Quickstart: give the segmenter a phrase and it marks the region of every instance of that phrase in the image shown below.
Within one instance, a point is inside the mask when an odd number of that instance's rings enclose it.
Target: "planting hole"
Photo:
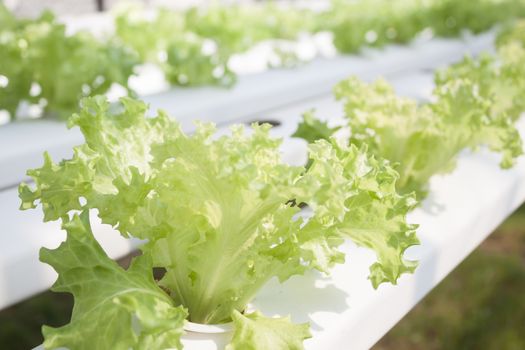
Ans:
[[[142,253],[140,250],[134,250],[123,257],[117,260],[117,263],[123,268],[127,270],[129,267],[133,259],[134,258],[143,254]]]
[[[428,67],[421,69],[422,74],[423,73],[434,74],[436,71],[436,68],[433,68]],[[438,71],[439,69],[439,68],[437,69]]]
[[[155,280],[161,280],[165,274],[166,273],[166,269],[162,267],[154,267],[153,270],[153,275]]]
[[[253,120],[246,123],[246,124],[250,125],[254,123],[260,124],[269,124],[273,127],[277,127],[281,125],[282,124],[280,121],[272,119],[264,119],[260,120]]]

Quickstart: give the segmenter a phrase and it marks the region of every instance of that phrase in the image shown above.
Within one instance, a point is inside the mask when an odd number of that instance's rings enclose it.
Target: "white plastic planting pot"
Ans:
[[[187,322],[184,327],[185,333],[181,338],[181,341],[185,349],[200,350],[213,350],[224,349],[231,339],[233,331],[233,322],[222,324],[200,324],[191,322]]]
[[[233,331],[234,327],[232,322],[220,324],[203,324],[187,321],[184,327],[185,334],[180,338],[184,349],[199,350],[220,350],[224,349],[231,339],[233,335]],[[253,304],[249,303],[246,307],[244,313],[253,313],[256,309]]]

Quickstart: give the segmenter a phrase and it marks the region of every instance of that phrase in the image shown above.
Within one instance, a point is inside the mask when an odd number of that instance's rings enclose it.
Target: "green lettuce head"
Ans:
[[[254,125],[247,131],[240,125],[232,126],[230,135],[217,137],[212,124],[199,124],[194,135],[186,135],[177,123],[162,112],[152,118],[145,118],[147,107],[144,103],[127,98],[121,99],[121,106],[112,106],[102,97],[83,99],[81,112],[69,119],[69,125],[80,127],[86,143],[74,148],[74,157],[56,164],[46,155],[43,167],[28,171],[36,186],[20,185],[22,209],[34,208],[38,202],[42,205],[45,221],[61,219],[68,234],[66,242],[54,251],[42,249],[42,258],[60,273],[54,290],[70,291],[76,297],[71,324],[55,329],[45,327],[45,347],[90,348],[96,341],[97,349],[164,349],[167,345],[178,348],[184,320],[212,324],[233,321],[235,328],[230,349],[265,348],[256,341],[261,337],[275,349],[301,348],[303,339],[309,337],[308,325],[293,325],[288,318],[268,318],[259,313],[243,314],[246,306],[269,279],[276,277],[282,282],[309,269],[328,272],[333,265],[344,261],[344,255],[338,248],[347,238],[376,252],[377,260],[370,268],[370,279],[375,288],[382,282],[395,283],[401,274],[415,270],[416,263],[403,258],[404,250],[418,242],[414,225],[407,224],[405,215],[415,204],[413,196],[399,196],[394,189],[398,175],[387,162],[367,155],[366,149],[320,140],[309,147],[311,166],[307,169],[282,163],[279,149],[280,141],[269,136],[270,125]],[[103,223],[112,225],[125,237],[137,237],[146,241],[130,269],[124,270],[111,261],[93,238],[89,224],[89,211],[97,212]],[[119,322],[99,322],[101,307],[117,315]],[[167,272],[158,283],[150,277],[154,267],[164,268]],[[132,332],[132,323],[141,325]]]

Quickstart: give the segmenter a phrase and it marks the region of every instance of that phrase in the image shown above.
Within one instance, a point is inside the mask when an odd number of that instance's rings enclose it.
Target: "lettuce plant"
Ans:
[[[78,102],[81,97],[105,93],[115,83],[127,88],[128,77],[133,73],[133,68],[138,58],[129,50],[113,42],[107,42],[96,39],[88,33],[79,33],[67,36],[64,25],[57,23],[53,15],[47,12],[35,20],[18,20],[0,3],[0,76],[2,81],[0,85],[0,110],[7,110],[12,118],[16,117],[17,111],[23,102],[39,106],[45,114],[65,118],[78,108]]]
[[[496,40],[497,56],[485,54],[476,59],[468,57],[444,70],[437,72],[435,79],[437,85],[442,85],[453,79],[469,79],[476,82],[478,94],[486,99],[493,99],[496,103],[492,103],[491,114],[504,115],[515,122],[525,110],[525,102],[523,98],[525,91],[525,50],[525,21],[516,24],[502,31]]]
[[[293,325],[288,318],[270,318],[258,313],[244,313],[246,306],[269,279],[276,277],[282,282],[311,268],[327,273],[334,264],[343,262],[345,257],[337,248],[347,239],[376,252],[377,260],[370,268],[370,279],[374,287],[384,282],[396,283],[401,274],[415,270],[416,262],[403,258],[405,250],[418,242],[415,233],[416,226],[406,222],[405,215],[416,204],[412,195],[397,195],[395,186],[398,175],[387,162],[367,155],[366,149],[322,140],[309,146],[312,165],[308,168],[287,165],[280,160],[280,140],[269,137],[269,125],[253,125],[247,133],[242,126],[232,126],[231,135],[216,137],[212,124],[200,124],[193,135],[187,135],[163,112],[152,118],[145,118],[147,105],[125,97],[118,108],[112,108],[103,97],[83,99],[81,112],[71,117],[68,125],[80,127],[86,143],[74,148],[73,158],[55,164],[47,154],[43,167],[28,171],[35,183],[34,189],[24,183],[20,187],[21,209],[34,208],[40,202],[44,213],[44,221],[61,220],[68,234],[65,242],[56,250],[42,249],[41,260],[53,266],[60,275],[53,290],[73,293],[75,301],[71,323],[59,328],[44,327],[45,348],[64,347],[78,349],[150,349],[179,348],[184,319],[208,325],[233,321],[235,329],[229,349],[299,349],[309,334],[308,325]],[[93,237],[89,219],[89,212],[97,213],[103,223],[111,225],[125,237],[137,237],[147,242],[140,248],[142,253],[126,271],[109,259]],[[167,272],[159,282],[152,279],[153,267],[163,268]],[[306,213],[300,204],[305,202],[309,209]]]
[[[313,27],[313,21],[314,15],[312,11],[303,10],[296,7],[286,8],[280,7],[273,4],[259,5],[238,5],[224,6],[216,3],[206,7],[194,7],[185,12],[186,25],[189,29],[202,36],[214,40],[221,49],[225,49],[232,54],[245,51],[262,41],[272,39],[282,39],[295,40],[301,32],[309,32]]]
[[[210,40],[187,28],[184,13],[162,9],[158,10],[153,17],[144,15],[144,9],[139,7],[132,8],[118,14],[115,19],[117,39],[125,45],[132,48],[139,56],[143,62],[150,62],[159,66],[163,71],[167,79],[172,85],[189,86],[209,84],[215,84],[229,86],[235,82],[235,76],[229,69],[227,65],[229,55],[218,49],[216,44]]]
[[[345,127],[351,133],[347,142],[359,146],[367,144],[371,153],[395,163],[401,176],[397,184],[400,193],[416,192],[419,198],[425,198],[429,179],[435,174],[445,173],[454,169],[458,153],[465,148],[474,149],[484,146],[502,154],[501,167],[506,168],[513,166],[516,157],[522,154],[522,142],[514,122],[523,110],[523,104],[519,97],[522,93],[525,75],[511,75],[521,66],[518,59],[510,63],[505,60],[499,65],[486,57],[476,61],[468,59],[436,75],[437,86],[434,91],[434,102],[420,105],[414,100],[397,96],[390,85],[381,79],[369,85],[355,78],[350,78],[338,84],[334,90],[336,98],[343,103],[347,120]],[[308,113],[294,135],[310,142],[331,137],[336,129],[330,130]],[[325,130],[321,136],[319,130]]]
[[[229,86],[235,82],[236,76],[227,65],[232,55],[246,51],[262,41],[273,39],[296,39],[299,33],[307,30],[312,16],[311,12],[291,9],[283,10],[273,5],[259,6],[242,6],[238,5],[226,6],[215,4],[205,7],[194,7],[184,11],[176,11],[165,9],[160,9],[148,15],[144,14],[145,9],[140,7],[129,8],[116,16],[116,35],[122,42],[136,50],[143,61],[155,63],[162,68],[168,81],[173,85],[190,86],[209,84]],[[293,55],[291,59],[284,56],[290,52],[275,52],[282,55],[283,61],[292,62],[299,59]]]
[[[318,24],[320,30],[328,30],[333,33],[335,46],[340,52],[349,53],[354,53],[367,46],[381,47],[389,43],[406,43],[415,37],[424,27],[422,12],[423,8],[418,0],[401,0],[397,1],[379,0],[361,0],[355,1],[333,0],[331,8],[319,17]]]

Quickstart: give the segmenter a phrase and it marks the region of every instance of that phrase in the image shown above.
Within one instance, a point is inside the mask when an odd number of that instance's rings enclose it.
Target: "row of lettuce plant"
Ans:
[[[516,121],[525,109],[523,98],[525,94],[525,39],[524,22],[520,22],[513,29],[505,30],[497,39],[498,50],[496,55],[484,55],[476,59],[466,57],[462,61],[436,73],[435,78],[436,85],[431,102],[420,104],[416,100],[398,96],[387,82],[380,80],[369,84],[352,77],[338,84],[334,90],[335,98],[344,104],[345,122],[337,126],[331,126],[315,117],[314,111],[306,113],[294,136],[313,142],[319,139],[327,140],[338,135],[345,135],[345,142],[358,146],[367,145],[372,154],[391,161],[401,176],[396,187],[402,193],[416,192],[419,200],[426,197],[429,180],[434,174],[445,173],[454,169],[458,154],[465,149],[475,150],[483,146],[502,154],[501,167],[506,168],[513,166],[515,159],[523,153],[521,138],[515,126]]]
[[[333,0],[331,9],[322,14],[325,18],[320,20],[319,28],[331,31],[334,35],[334,44],[340,52],[350,53],[357,52],[364,46],[380,47],[390,43],[407,43],[420,33],[426,31],[432,36],[445,37],[456,37],[466,30],[472,33],[480,33],[510,19],[525,16],[525,2],[521,0],[484,0],[476,1],[438,0],[403,0],[397,1],[371,0],[361,1]]]
[[[328,137],[318,137],[309,144],[309,164],[295,167],[282,162],[279,149],[280,141],[269,135],[270,126],[254,124],[247,133],[242,126],[232,126],[230,135],[216,136],[213,124],[199,124],[194,135],[185,135],[178,123],[162,112],[147,119],[145,103],[128,98],[113,106],[102,96],[83,99],[81,112],[69,118],[69,127],[80,127],[86,142],[74,148],[73,158],[56,163],[46,153],[43,167],[28,172],[36,185],[21,184],[19,191],[23,210],[41,205],[45,221],[61,221],[68,238],[56,249],[41,248],[40,258],[60,274],[52,290],[73,293],[75,302],[70,323],[58,328],[43,326],[44,348],[97,349],[153,349],[180,348],[185,321],[212,324],[232,322],[234,329],[228,349],[303,349],[303,341],[311,336],[308,324],[293,324],[289,318],[275,318],[246,310],[248,303],[272,277],[282,282],[313,269],[325,273],[346,258],[339,248],[346,238],[375,252],[377,261],[371,265],[369,278],[376,289],[382,282],[396,283],[401,274],[413,272],[418,264],[403,257],[407,248],[417,244],[416,225],[407,223],[406,214],[416,206],[414,191],[423,197],[429,176],[451,169],[459,150],[486,144],[504,154],[502,165],[508,167],[521,152],[520,138],[513,124],[521,111],[518,105],[524,84],[523,66],[524,51],[522,25],[499,36],[499,56],[465,60],[436,75],[435,101],[424,105],[396,96],[382,80],[368,86],[352,78],[336,86],[336,94],[345,104],[351,136],[350,140],[332,137],[334,131],[308,113],[298,132],[308,139],[311,131]],[[123,236],[144,239],[140,256],[135,257],[127,270],[109,258],[93,236],[90,219],[96,215]],[[154,267],[166,270],[160,281],[153,278]]]
[[[343,53],[356,52],[364,46],[382,46],[388,43],[406,43],[425,30],[444,36],[459,35],[462,29],[478,32],[488,29],[497,23],[525,14],[524,0],[483,0],[478,2],[449,0],[349,1],[334,0],[328,9],[321,11],[296,8],[284,8],[276,5],[252,6],[239,5],[229,6],[215,4],[205,8],[193,8],[183,11],[162,9],[146,16],[141,9],[128,9],[115,17],[115,33],[106,38],[100,39],[86,33],[67,35],[64,27],[49,12],[35,20],[18,20],[0,3],[0,110],[6,110],[13,119],[24,102],[41,109],[44,115],[54,115],[64,119],[78,108],[78,101],[85,96],[103,94],[115,83],[125,87],[132,96],[127,81],[140,63],[153,62],[163,70],[167,81],[174,85],[185,86],[212,84],[230,86],[236,82],[236,75],[230,68],[229,61],[234,54],[245,51],[261,41],[272,39],[296,40],[301,33],[332,32],[336,48]],[[281,65],[292,65],[300,60],[292,51],[281,51]]]

